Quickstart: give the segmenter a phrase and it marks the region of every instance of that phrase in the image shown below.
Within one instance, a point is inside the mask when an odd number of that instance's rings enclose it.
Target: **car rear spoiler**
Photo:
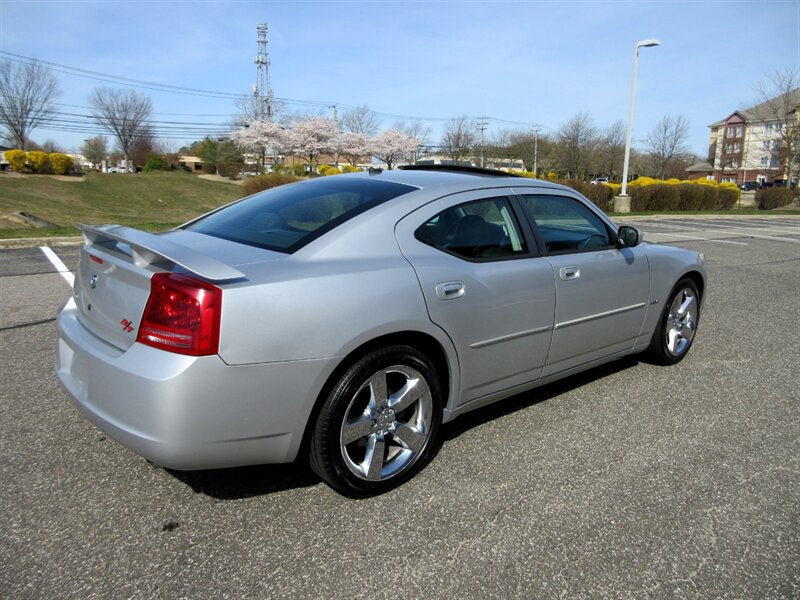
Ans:
[[[82,232],[86,245],[110,248],[118,247],[119,242],[129,245],[134,263],[138,266],[162,265],[166,262],[176,264],[210,282],[220,282],[244,279],[245,274],[234,268],[184,245],[174,243],[161,236],[118,225],[91,226],[83,224],[76,225]]]

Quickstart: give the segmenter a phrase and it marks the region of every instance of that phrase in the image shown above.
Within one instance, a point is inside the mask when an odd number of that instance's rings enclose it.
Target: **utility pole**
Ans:
[[[537,126],[533,128],[535,146],[534,147],[534,175],[538,177],[538,136],[539,130]]]
[[[258,120],[272,120],[273,116],[273,107],[274,97],[269,74],[270,61],[267,52],[267,35],[268,27],[266,23],[262,23],[257,26],[258,38],[258,53],[254,60],[257,67],[257,78],[256,83],[253,87],[254,105],[254,117]]]
[[[339,130],[339,124],[337,112],[337,106],[338,105],[334,104],[329,106],[332,110],[333,118],[337,131]],[[335,164],[336,167],[339,168],[339,156],[338,149],[336,149],[334,154]]]
[[[478,119],[478,124],[477,126],[480,132],[480,166],[483,167],[485,166],[484,150],[484,133],[487,128],[487,122],[486,118],[482,117]]]

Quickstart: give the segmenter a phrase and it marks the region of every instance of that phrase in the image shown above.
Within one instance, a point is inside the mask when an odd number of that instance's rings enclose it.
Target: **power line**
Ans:
[[[49,70],[78,77],[137,88],[176,94],[234,100],[241,100],[251,97],[245,94],[172,85],[125,77],[55,63],[0,50],[0,54],[15,62],[26,64],[37,63]],[[341,102],[326,100],[311,100],[282,97],[274,97],[275,101],[285,104],[325,109],[334,104],[349,110],[358,110],[356,106]],[[375,115],[384,118],[425,122],[447,122],[453,117],[429,117],[405,115],[371,110]],[[489,122],[501,124],[518,125],[524,127],[547,127],[537,123],[526,121],[518,121],[485,116],[481,117],[472,116],[467,118],[476,119],[481,118]],[[192,115],[180,113],[160,113],[178,116],[226,116],[224,115]]]

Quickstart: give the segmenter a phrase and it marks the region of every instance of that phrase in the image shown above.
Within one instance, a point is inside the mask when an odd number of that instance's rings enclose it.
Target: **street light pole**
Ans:
[[[621,192],[620,196],[626,196],[631,141],[632,139],[632,130],[637,76],[639,47],[651,47],[660,45],[660,41],[656,39],[650,39],[636,42],[634,46],[634,52],[633,71],[631,84],[630,101],[628,117],[623,171]]]

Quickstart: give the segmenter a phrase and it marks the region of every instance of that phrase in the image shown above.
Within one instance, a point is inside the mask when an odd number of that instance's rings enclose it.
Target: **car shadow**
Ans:
[[[169,469],[164,470],[196,492],[220,500],[235,500],[267,495],[278,492],[318,485],[321,481],[308,465],[306,459],[299,459],[293,463],[277,465],[263,465],[233,468],[195,471],[180,471]],[[432,460],[444,444],[473,428],[553,398],[597,380],[637,365],[641,359],[637,356],[630,356],[519,394],[470,412],[443,426],[432,452],[426,463]]]
[[[456,438],[466,431],[486,423],[553,398],[597,380],[632,367],[642,362],[642,357],[638,355],[630,355],[617,360],[533,389],[488,405],[467,413],[444,425],[440,438],[445,442]]]
[[[317,485],[321,482],[305,462],[298,460],[293,463],[274,465],[264,465],[196,471],[180,471],[169,469],[165,471],[191,488],[194,492],[206,495],[219,500],[234,500],[272,494],[278,492]]]

